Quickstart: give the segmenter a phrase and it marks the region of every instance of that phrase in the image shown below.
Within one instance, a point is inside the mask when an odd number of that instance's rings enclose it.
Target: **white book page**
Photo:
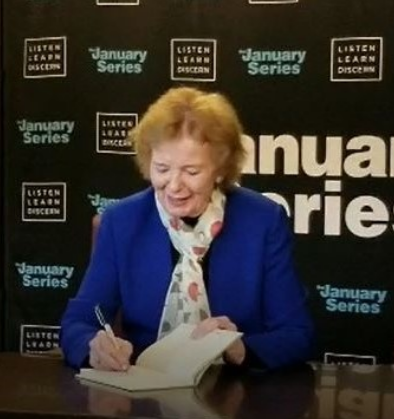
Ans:
[[[216,330],[198,339],[192,339],[190,336],[195,327],[194,325],[181,324],[174,331],[145,350],[139,357],[137,361],[137,365],[165,373],[175,377],[179,377],[186,381],[191,381],[195,385],[201,377],[204,370],[232,343],[243,334],[242,333],[224,330]]]
[[[159,372],[132,365],[127,372],[101,371],[93,369],[81,369],[80,373],[77,376],[77,378],[107,385],[131,391],[157,389],[161,389],[187,386],[188,384],[183,381]]]
[[[136,361],[136,365],[162,372],[166,372],[168,363],[176,354],[179,349],[180,344],[185,344],[183,343],[191,340],[190,336],[195,327],[195,325],[181,324],[173,331],[147,348],[141,353]]]
[[[169,375],[180,378],[185,377],[194,377],[194,384],[198,384],[205,370],[214,362],[216,358],[224,352],[226,348],[242,335],[242,333],[218,329],[213,331],[201,338],[197,339],[190,339],[181,346],[177,348],[177,354],[170,359],[166,367],[166,371]]]

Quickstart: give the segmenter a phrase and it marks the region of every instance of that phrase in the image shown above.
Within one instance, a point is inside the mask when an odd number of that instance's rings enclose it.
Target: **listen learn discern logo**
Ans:
[[[140,4],[140,0],[96,0],[96,5],[101,6],[136,6]]]
[[[286,4],[297,3],[300,1],[298,0],[248,0],[248,3],[251,4]]]
[[[24,182],[22,185],[22,222],[66,222],[66,195],[67,185],[63,182]]]
[[[135,127],[138,123],[138,114],[134,113],[110,113],[98,112],[96,115],[96,153],[121,154],[136,154],[128,137],[129,131]]]
[[[65,77],[67,76],[67,37],[43,37],[41,38],[26,38],[24,44],[24,64],[23,69],[25,79],[34,78]]]
[[[333,38],[331,41],[331,81],[336,82],[376,82],[382,80],[383,58],[383,38],[379,37],[350,37],[346,38]]]
[[[376,357],[371,355],[349,354],[338,353],[328,352],[324,352],[324,364],[347,365],[376,365],[377,361]]]
[[[171,79],[177,81],[186,81],[211,82],[216,80],[216,66],[217,44],[216,39],[171,39]]]
[[[59,334],[60,328],[59,326],[39,325],[21,325],[20,330],[20,353],[40,353],[55,349],[59,347]]]

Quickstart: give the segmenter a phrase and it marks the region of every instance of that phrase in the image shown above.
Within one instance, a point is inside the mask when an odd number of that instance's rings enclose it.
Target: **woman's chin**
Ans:
[[[195,210],[193,211],[190,207],[185,205],[184,206],[178,205],[180,206],[175,206],[171,205],[173,206],[168,206],[166,209],[169,215],[176,218],[192,217],[196,217],[199,215]]]
[[[192,215],[190,215],[190,211],[178,209],[173,209],[167,212],[171,215],[170,216],[177,218],[192,217]]]
[[[165,208],[169,215],[177,218],[190,217],[192,212],[190,206],[186,202],[182,203],[175,203],[177,204],[166,202],[166,204]]]

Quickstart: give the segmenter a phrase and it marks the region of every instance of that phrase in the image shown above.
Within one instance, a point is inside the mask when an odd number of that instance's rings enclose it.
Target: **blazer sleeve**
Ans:
[[[116,261],[116,249],[112,226],[111,211],[106,211],[102,217],[95,244],[88,267],[76,297],[69,300],[68,304],[61,320],[60,343],[66,362],[74,368],[80,368],[88,358],[89,352],[89,342],[101,328],[94,314],[94,305],[99,304],[107,320],[112,323],[119,306],[119,279]]]
[[[266,246],[264,276],[262,288],[263,333],[247,334],[243,338],[247,349],[252,351],[261,361],[263,365],[270,369],[282,367],[308,360],[312,357],[314,346],[314,326],[307,305],[307,292],[297,277],[293,261],[292,248],[292,237],[287,216],[283,208],[278,205],[275,210],[275,215],[268,232],[266,240]]]

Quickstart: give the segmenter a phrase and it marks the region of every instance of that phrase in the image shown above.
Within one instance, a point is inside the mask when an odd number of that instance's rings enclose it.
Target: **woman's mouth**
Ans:
[[[178,206],[182,205],[186,202],[188,201],[189,197],[173,197],[167,196],[167,200],[171,205]]]

